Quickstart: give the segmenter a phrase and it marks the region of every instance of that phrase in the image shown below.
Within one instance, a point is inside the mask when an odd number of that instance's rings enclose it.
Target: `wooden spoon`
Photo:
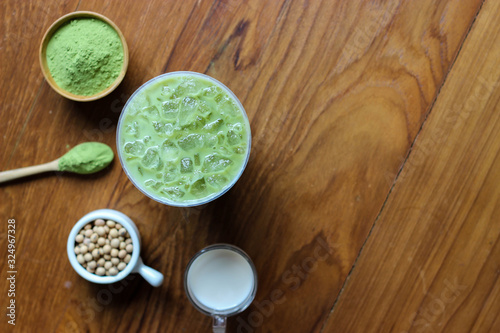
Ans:
[[[57,159],[48,163],[16,169],[2,172],[0,172],[0,183],[27,176],[33,175],[50,171],[59,171],[59,159]]]
[[[88,174],[97,172],[103,169],[110,164],[114,157],[112,149],[108,146],[102,143],[94,142],[88,142],[77,145],[60,158],[48,163],[1,172],[0,173],[0,183],[23,177],[51,171],[65,171],[83,174]]]

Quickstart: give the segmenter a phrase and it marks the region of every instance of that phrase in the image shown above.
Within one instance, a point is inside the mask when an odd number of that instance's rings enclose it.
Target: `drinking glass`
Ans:
[[[214,244],[199,251],[189,262],[186,269],[184,279],[184,286],[188,298],[197,310],[213,318],[213,333],[222,333],[226,331],[226,318],[241,313],[253,302],[257,289],[257,275],[255,267],[250,258],[242,249],[230,244]]]

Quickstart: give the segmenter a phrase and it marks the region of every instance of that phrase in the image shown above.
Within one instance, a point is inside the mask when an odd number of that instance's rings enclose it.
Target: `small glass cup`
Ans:
[[[241,313],[251,304],[255,297],[257,289],[257,275],[255,267],[249,256],[241,249],[233,245],[227,244],[214,244],[203,249],[193,256],[186,268],[184,279],[184,287],[188,298],[197,310],[213,318],[213,333],[222,333],[226,332],[226,321],[227,317]]]

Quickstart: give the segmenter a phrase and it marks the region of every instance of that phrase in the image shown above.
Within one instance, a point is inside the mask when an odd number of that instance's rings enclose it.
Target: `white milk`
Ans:
[[[207,308],[219,311],[229,309],[244,303],[252,291],[255,283],[252,268],[245,258],[233,251],[225,249],[215,249],[202,254],[194,260],[188,272],[187,281],[189,290],[196,300]]]

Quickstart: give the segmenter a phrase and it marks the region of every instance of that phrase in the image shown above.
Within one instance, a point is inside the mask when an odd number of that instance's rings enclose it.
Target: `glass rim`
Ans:
[[[251,148],[251,131],[249,119],[242,104],[235,94],[226,86],[221,82],[211,76],[201,73],[189,71],[175,71],[159,75],[149,80],[140,86],[128,99],[121,113],[117,124],[116,135],[117,154],[119,158],[122,169],[128,178],[138,190],[148,197],[160,203],[171,206],[180,207],[191,207],[200,206],[210,202],[220,197],[231,189],[239,179],[245,170],[249,160]],[[224,187],[221,191],[213,193],[199,200],[190,200],[182,202],[156,196],[145,189],[138,182],[133,179],[124,163],[120,147],[121,131],[121,124],[125,116],[128,106],[134,99],[136,95],[147,87],[155,82],[170,76],[184,76],[182,75],[190,76],[189,75],[201,77],[216,84],[230,95],[237,104],[242,114],[247,126],[248,131],[247,138],[248,142],[247,153],[244,161],[240,169],[237,174],[229,184]]]
[[[240,248],[234,245],[225,243],[217,243],[206,247],[199,251],[191,258],[186,267],[184,275],[184,287],[187,297],[192,305],[199,311],[209,316],[232,316],[240,313],[247,309],[253,301],[256,296],[258,281],[257,271],[249,255]],[[190,289],[188,283],[188,275],[190,268],[196,259],[207,252],[219,249],[223,249],[232,251],[243,257],[249,264],[253,274],[254,281],[252,289],[245,301],[238,305],[227,309],[223,311],[214,310],[210,311],[209,307],[204,307],[196,301],[194,295],[191,295]]]

